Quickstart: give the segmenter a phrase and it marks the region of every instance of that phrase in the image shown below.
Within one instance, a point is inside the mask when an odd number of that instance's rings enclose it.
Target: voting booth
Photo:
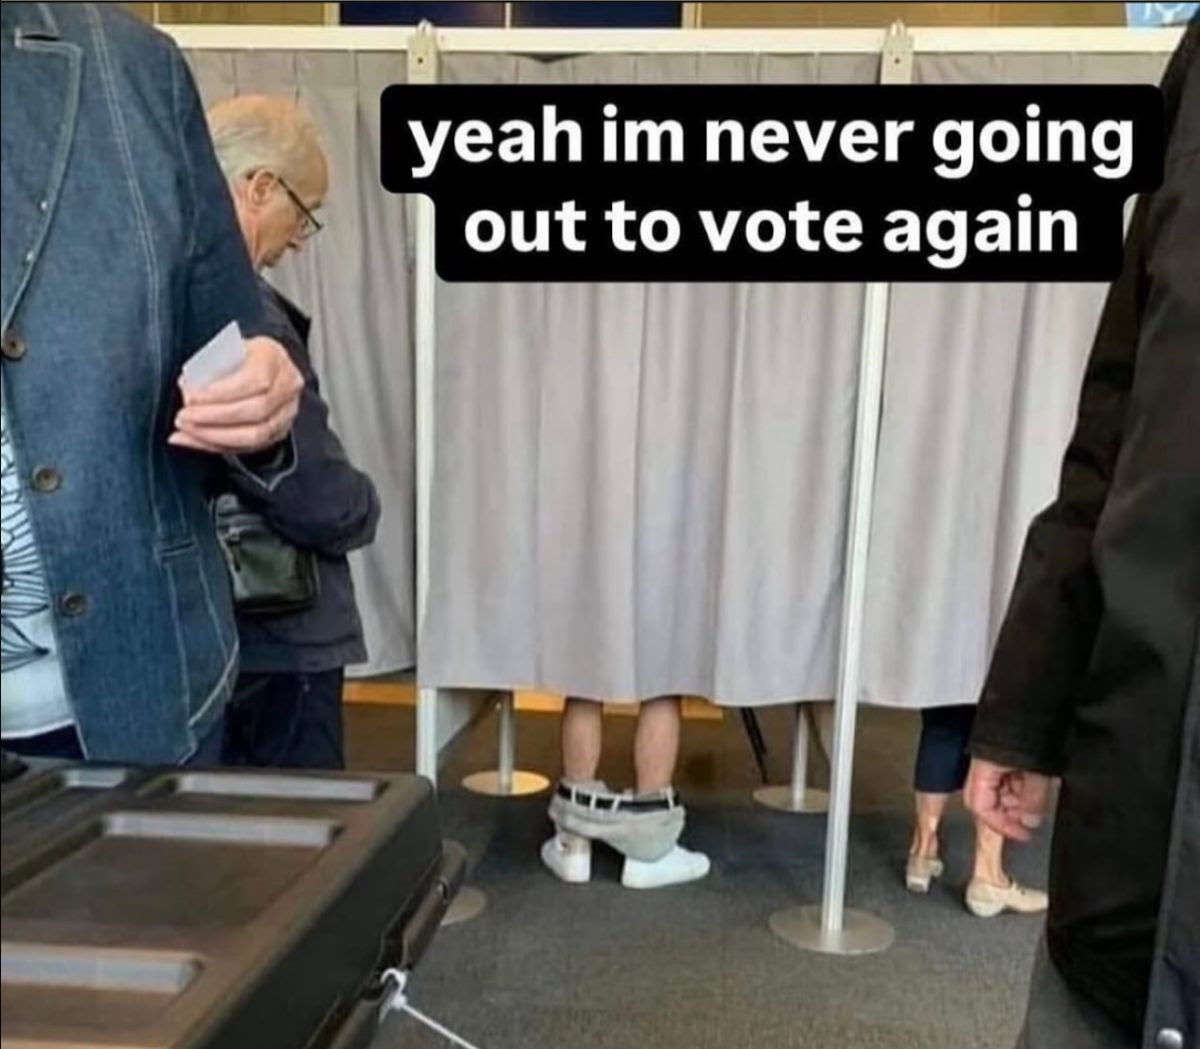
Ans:
[[[888,927],[844,910],[855,711],[858,703],[917,708],[975,701],[1031,516],[1051,499],[1104,289],[1102,284],[1004,283],[449,283],[436,278],[433,206],[427,198],[394,196],[381,188],[380,93],[390,84],[1050,84],[1156,83],[1180,30],[1079,29],[705,30],[625,31],[195,27],[168,27],[185,51],[206,102],[252,90],[297,97],[317,118],[333,165],[326,233],[275,277],[314,316],[313,353],[336,425],[352,457],[376,479],[384,509],[378,542],[352,562],[372,658],[364,675],[415,667],[419,686],[416,770],[436,783],[440,754],[472,719],[500,704],[497,787],[516,790],[514,689],[529,688],[615,701],[676,693],[700,695],[732,708],[836,699],[824,901],[818,910],[781,917],[778,931],[825,950],[875,949],[889,941]],[[1088,142],[1095,164],[1117,164],[1106,143]]]

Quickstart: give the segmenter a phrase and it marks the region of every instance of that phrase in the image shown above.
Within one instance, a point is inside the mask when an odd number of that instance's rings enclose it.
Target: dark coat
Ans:
[[[1180,1032],[1186,1047],[1200,1044],[1200,686],[1196,677],[1200,614],[1200,24],[1193,21],[1165,76],[1168,146],[1163,186],[1137,205],[1127,242],[1124,270],[1110,290],[1085,376],[1076,429],[1066,454],[1057,499],[1031,525],[1013,595],[978,711],[971,751],[982,758],[1063,776],[1052,849],[1047,943],[1052,958],[1071,988],[1109,1013],[1121,1027],[1147,1047],[1178,1043],[1164,1028]]]
[[[243,471],[230,471],[235,490],[245,505],[261,514],[276,534],[316,555],[320,588],[316,604],[301,612],[265,618],[238,616],[242,671],[256,673],[286,672],[307,673],[329,670],[364,661],[367,655],[346,553],[372,542],[380,515],[380,502],[370,478],[351,464],[339,439],[329,424],[329,414],[308,354],[309,318],[283,295],[260,279],[264,313],[269,333],[280,341],[306,380],[293,430],[296,468],[268,488]]]

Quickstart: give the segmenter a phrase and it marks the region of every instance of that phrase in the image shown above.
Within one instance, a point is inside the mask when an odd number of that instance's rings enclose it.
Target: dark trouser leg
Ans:
[[[227,763],[260,767],[339,769],[344,767],[342,705],[343,668],[307,674],[243,674],[239,679],[234,699],[227,711],[226,757]]]
[[[969,756],[966,749],[975,715],[975,705],[946,706],[922,709],[922,730],[916,758],[914,784],[916,792],[934,794],[953,794],[963,787],[969,767]]]
[[[193,766],[203,768],[217,768],[224,764],[224,742],[226,731],[225,718],[224,714],[198,743],[195,752],[182,763],[186,766]]]
[[[1039,943],[1031,978],[1025,1025],[1018,1039],[1016,1049],[1135,1049],[1138,1040],[1124,1034],[1109,1018],[1094,1005],[1074,992],[1067,984],[1050,957],[1043,938]]]

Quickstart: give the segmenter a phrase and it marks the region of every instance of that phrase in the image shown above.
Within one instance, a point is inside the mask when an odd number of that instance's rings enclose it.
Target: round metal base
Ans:
[[[503,797],[532,795],[542,792],[550,786],[549,779],[539,774],[526,771],[513,771],[511,778],[511,786],[508,790],[502,788],[500,773],[495,770],[473,773],[464,778],[462,784],[467,790],[483,795]]]
[[[440,926],[446,927],[463,923],[478,917],[486,908],[487,899],[485,894],[479,890],[465,885],[459,891],[451,903],[441,921]]]
[[[753,793],[754,800],[759,804],[778,811],[797,813],[823,813],[828,811],[829,797],[828,792],[813,788],[806,788],[803,794],[803,802],[799,807],[795,806],[791,785],[774,785],[757,788]]]
[[[895,929],[887,922],[869,913],[848,908],[844,910],[843,927],[838,931],[827,931],[822,926],[820,905],[790,908],[772,915],[768,923],[774,933],[791,945],[806,950],[835,955],[862,955],[884,951],[894,942]]]

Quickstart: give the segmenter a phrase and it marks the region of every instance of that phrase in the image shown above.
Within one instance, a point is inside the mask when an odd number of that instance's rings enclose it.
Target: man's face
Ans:
[[[298,251],[316,230],[316,212],[322,207],[327,189],[327,177],[324,161],[313,163],[304,171],[290,177],[265,169],[254,172],[248,179],[244,203],[249,248],[256,267],[267,268],[274,266],[289,250]]]

